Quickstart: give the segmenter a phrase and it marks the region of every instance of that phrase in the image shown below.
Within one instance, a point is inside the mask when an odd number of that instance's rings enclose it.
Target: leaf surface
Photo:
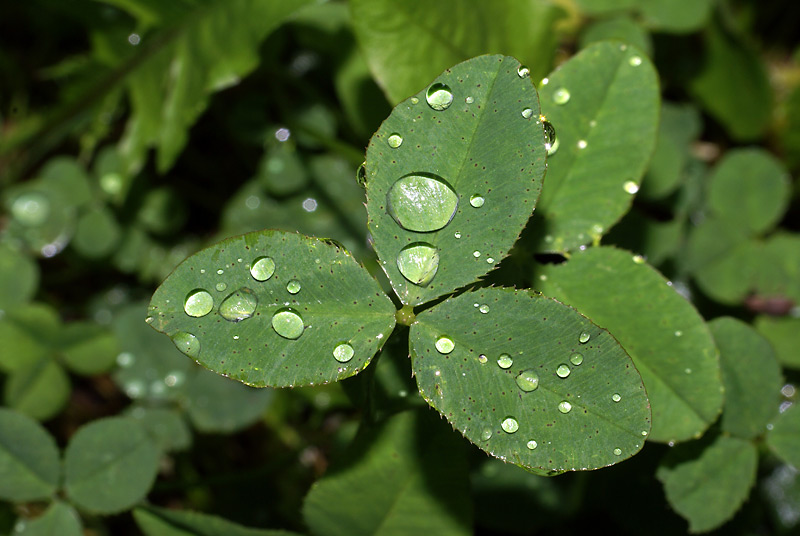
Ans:
[[[800,369],[800,354],[797,350],[800,346],[800,319],[789,317],[781,317],[777,318],[765,315],[759,315],[755,320],[754,325],[755,329],[770,342],[780,362],[783,366],[795,369]]]
[[[796,402],[777,417],[772,425],[772,429],[767,433],[766,440],[768,446],[785,461],[796,468],[800,468],[800,411]]]
[[[257,529],[245,527],[222,518],[198,512],[160,508],[149,506],[134,509],[133,514],[136,523],[146,536],[300,536],[296,533],[282,530]]]
[[[38,420],[44,421],[58,414],[68,401],[71,389],[70,379],[61,365],[53,359],[45,357],[17,369],[8,376],[5,386],[4,398],[5,404]]]
[[[3,477],[0,481],[0,498],[11,501],[20,502],[45,499],[55,492],[60,477],[60,465],[59,452],[54,439],[40,424],[25,415],[6,408],[0,408],[0,473]]]
[[[15,533],[21,536],[81,536],[84,534],[79,516],[73,507],[66,503],[59,501],[54,501],[41,516],[35,519],[21,522],[23,524],[18,524]]]

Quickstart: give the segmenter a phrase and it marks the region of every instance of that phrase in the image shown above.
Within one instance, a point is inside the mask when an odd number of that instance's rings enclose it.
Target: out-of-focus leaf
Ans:
[[[56,311],[48,305],[36,303],[32,303],[5,310],[0,319],[0,348],[4,348],[0,361],[0,370],[8,372],[33,363],[50,355],[51,351],[49,345],[55,342],[60,329],[60,320]]]
[[[71,386],[69,378],[63,368],[53,359],[49,357],[42,357],[37,360],[16,369],[9,375],[5,386],[4,401],[6,405],[34,418],[43,421],[55,416],[64,406],[67,402],[70,394]]]
[[[125,414],[128,416],[139,421],[160,449],[165,452],[183,451],[189,448],[192,442],[192,435],[188,425],[185,420],[178,411],[166,408],[134,406]]]
[[[15,534],[22,536],[83,536],[83,531],[79,515],[72,506],[60,501],[54,501],[40,517],[30,520],[23,520],[18,523],[15,528]]]
[[[709,19],[715,0],[639,0],[639,10],[645,24],[659,32],[684,33],[695,31],[701,29]]]
[[[136,523],[146,536],[302,536],[297,533],[281,530],[258,529],[245,527],[234,523],[222,518],[202,513],[182,510],[174,510],[149,506],[134,509],[133,514]]]
[[[800,469],[800,406],[794,404],[774,419],[771,429],[768,432],[766,438],[767,445],[786,462],[792,465],[797,469]]]
[[[658,221],[647,217],[635,207],[618,223],[604,239],[609,243],[642,255],[650,265],[656,267],[680,251],[684,237],[685,224],[677,219],[665,222]]]
[[[772,345],[776,353],[779,360],[783,366],[795,369],[800,369],[800,318],[786,317],[777,318],[764,315],[760,315],[755,320],[754,326],[757,331],[767,339]]]
[[[115,362],[116,357],[119,351],[117,338],[105,328],[89,322],[74,322],[65,325],[60,335],[60,346],[64,364],[73,372],[84,375],[92,375],[102,373],[111,369]]]
[[[3,477],[0,481],[0,497],[5,500],[20,502],[47,499],[55,492],[60,476],[60,462],[58,448],[52,436],[39,423],[24,415],[6,408],[0,408],[0,473]]]
[[[580,39],[580,44],[581,48],[585,48],[596,42],[607,40],[616,40],[632,45],[646,53],[648,56],[652,56],[652,40],[646,30],[629,16],[623,15],[599,20],[589,25],[582,33]]]
[[[27,302],[33,297],[39,287],[39,265],[15,246],[8,242],[0,241],[0,310],[7,310]],[[0,363],[0,369],[4,368]]]
[[[83,255],[90,258],[97,258],[102,257],[110,253],[119,241],[121,233],[120,227],[112,212],[104,206],[100,206],[88,210],[79,217],[72,245]]]

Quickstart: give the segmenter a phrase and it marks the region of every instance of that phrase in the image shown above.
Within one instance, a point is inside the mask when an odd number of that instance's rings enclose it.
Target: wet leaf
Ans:
[[[0,408],[0,473],[3,477],[0,481],[0,499],[16,502],[22,502],[47,499],[54,493],[59,482],[61,468],[58,448],[54,439],[40,424],[25,415],[6,408]]]

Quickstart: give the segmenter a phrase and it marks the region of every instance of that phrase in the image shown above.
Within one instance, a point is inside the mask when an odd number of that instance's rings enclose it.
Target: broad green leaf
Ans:
[[[797,404],[793,404],[776,418],[766,436],[767,445],[782,459],[796,468],[800,468],[800,411]]]
[[[93,421],[79,429],[70,439],[64,454],[64,488],[71,501],[82,509],[99,514],[112,514],[129,508],[144,498],[154,483],[158,468],[159,450],[141,425],[133,419],[121,417],[111,417]]]
[[[107,329],[99,325],[88,322],[74,322],[65,325],[60,335],[63,361],[70,370],[80,375],[91,375],[103,373],[112,368],[119,352],[117,338]]]
[[[740,38],[722,29],[718,23],[712,22],[704,31],[705,46],[702,67],[698,74],[689,81],[688,89],[711,116],[721,123],[726,130],[735,140],[744,141],[757,139],[764,131],[770,120],[772,101],[772,93],[765,65],[757,53]]]
[[[110,253],[120,240],[121,232],[120,227],[111,211],[103,205],[91,209],[81,215],[77,223],[76,233],[72,243],[78,252],[87,257],[92,258],[102,257]]]
[[[689,532],[704,532],[714,529],[729,520],[747,498],[751,489],[755,482],[757,462],[757,451],[755,446],[747,441],[731,437],[720,436],[712,444],[687,459],[671,463],[667,460],[657,471],[656,476],[663,483],[666,497],[672,508],[689,521]],[[683,450],[680,446],[674,453],[676,458]],[[685,445],[686,452],[692,449],[695,445]]]
[[[403,303],[413,305],[426,302],[472,282],[496,266],[513,245],[533,210],[541,188],[545,167],[544,133],[539,116],[537,93],[528,77],[518,74],[520,64],[513,58],[494,55],[475,58],[447,70],[426,89],[397,106],[371,139],[367,150],[366,175],[368,226],[382,267]]]
[[[560,252],[569,251],[598,238],[628,211],[654,148],[658,123],[659,101],[658,80],[652,63],[642,52],[628,45],[602,41],[582,50],[548,76],[547,82],[540,85],[542,112],[555,129],[559,144],[556,152],[549,157],[547,178],[537,212],[543,219],[534,218],[532,222],[540,239],[539,250]]]
[[[0,408],[0,472],[3,476],[0,480],[0,498],[10,501],[21,502],[47,499],[54,493],[58,484],[60,473],[59,451],[54,439],[39,423],[24,415],[6,408]]]
[[[732,224],[743,224],[751,233],[759,233],[769,230],[781,219],[788,205],[790,190],[789,174],[780,161],[762,149],[753,148],[728,151],[709,176],[708,206],[719,218]]]
[[[631,9],[637,6],[640,0],[576,0],[577,4],[585,14],[598,15],[619,11],[623,11]]]
[[[701,29],[706,23],[710,16],[715,0],[640,0],[638,8],[645,24],[659,32],[678,33],[687,33]]]
[[[50,349],[47,343],[54,340],[60,328],[60,320],[56,311],[48,305],[33,303],[18,306],[5,310],[0,319],[0,348],[3,348],[3,354],[0,358],[0,370],[8,372],[33,363],[50,355]]]
[[[148,312],[148,320],[154,328],[170,336],[179,349],[208,368],[252,386],[296,386],[337,381],[354,375],[367,366],[395,325],[394,306],[375,281],[344,249],[335,244],[293,233],[271,230],[246,234],[223,241],[188,258],[166,279],[153,295]]]
[[[557,34],[552,27],[562,15],[562,10],[551,3],[538,0],[521,2],[513,0],[496,0],[488,4],[466,0],[452,0],[446,3],[431,2],[427,0],[409,0],[402,2],[387,0],[351,0],[350,4],[354,30],[367,62],[378,84],[384,91],[393,105],[417,92],[439,73],[450,66],[481,54],[500,53],[516,57],[529,65],[533,79],[539,80],[550,68],[557,43]]]
[[[644,28],[630,17],[625,15],[599,20],[587,26],[581,35],[580,40],[580,45],[582,49],[594,43],[607,40],[617,40],[634,46],[651,56],[653,47],[651,37]]]
[[[186,421],[179,412],[171,409],[154,407],[132,406],[126,415],[140,422],[159,448],[164,452],[185,451],[191,446],[192,440],[191,431]]]
[[[660,199],[670,194],[679,186],[688,160],[690,143],[696,139],[701,129],[701,121],[697,111],[692,105],[680,105],[663,101],[661,111],[661,119],[655,148],[647,171],[642,181],[642,187],[640,195],[649,199]]]
[[[411,534],[462,535],[471,534],[471,515],[464,445],[455,434],[424,409],[400,413],[375,427],[362,429],[338,465],[334,465],[326,475],[314,484],[306,497],[303,508],[304,520],[315,536],[381,536]]]
[[[15,535],[28,536],[84,536],[80,519],[76,511],[69,504],[59,501],[54,501],[40,517],[30,520],[23,520],[17,523],[15,530]]]
[[[46,162],[39,174],[39,180],[44,188],[53,194],[60,203],[72,207],[79,207],[89,202],[92,197],[88,176],[81,165],[71,157],[55,157]]]
[[[138,223],[146,230],[155,234],[167,234],[175,231],[181,227],[187,216],[186,204],[178,193],[169,187],[162,187],[148,190],[145,195],[138,209],[137,218]]]
[[[8,377],[5,385],[4,404],[40,421],[48,420],[59,413],[68,401],[71,389],[70,380],[62,366],[53,359],[48,357],[44,357],[16,369]]]
[[[644,259],[614,248],[600,247],[576,253],[564,264],[544,266],[540,269],[538,285],[542,292],[576,308],[600,326],[610,331],[632,358],[643,379],[652,409],[653,427],[648,439],[663,442],[681,441],[700,436],[717,417],[723,404],[723,390],[717,353],[710,331],[694,307],[672,288],[662,275],[644,263]]]
[[[800,234],[778,230],[770,235],[768,239],[764,241],[763,246],[754,260],[756,268],[752,285],[756,294],[768,297],[787,298],[796,303],[800,302]]]
[[[0,310],[7,310],[30,301],[38,289],[40,276],[38,264],[16,247],[5,241],[0,241]],[[4,368],[0,363],[0,369]]]
[[[650,409],[641,379],[630,358],[612,336],[570,307],[530,291],[495,288],[486,288],[449,299],[417,316],[410,333],[410,348],[413,370],[422,396],[469,440],[493,456],[541,474],[606,467],[630,457],[640,450],[650,431]]]
[[[781,317],[777,318],[764,315],[760,315],[755,319],[754,326],[756,330],[770,342],[773,347],[778,359],[783,366],[795,369],[800,369],[800,334],[800,319],[791,317]]]
[[[258,389],[227,379],[204,369],[198,369],[185,384],[183,391],[185,395],[184,403],[189,418],[196,429],[202,432],[233,433],[255,422],[262,414],[271,401],[273,392],[267,389]]]
[[[174,510],[149,506],[133,509],[133,516],[138,526],[146,536],[301,536],[297,533],[281,530],[258,529],[245,527],[219,517],[197,512],[182,510]]]
[[[295,147],[289,144],[283,143],[264,154],[259,165],[258,180],[265,190],[276,196],[283,196],[296,193],[307,187],[308,179],[308,173],[304,166],[300,155]]]
[[[719,317],[708,324],[719,350],[723,384],[725,391],[725,399],[721,423],[722,430],[734,436],[749,439],[759,436],[764,432],[769,421],[777,411],[779,393],[782,382],[781,371],[774,352],[768,341],[748,325],[731,317]]]

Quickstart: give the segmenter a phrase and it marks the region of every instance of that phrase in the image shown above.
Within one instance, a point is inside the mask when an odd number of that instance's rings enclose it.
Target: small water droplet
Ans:
[[[458,197],[453,189],[442,178],[429,174],[412,174],[400,178],[392,186],[387,194],[387,211],[397,224],[407,230],[421,232],[429,232],[438,230],[444,227],[451,221],[455,214],[458,206]]]
[[[555,129],[551,123],[547,121],[543,121],[542,124],[544,130],[545,138],[545,146],[548,157],[556,153],[560,144],[560,142],[556,134]]]
[[[184,354],[192,358],[197,358],[200,352],[200,341],[195,335],[185,332],[180,331],[173,334],[171,338],[176,347]]]
[[[216,290],[221,292],[227,289],[227,284],[223,282],[220,282],[215,285]]]
[[[519,429],[519,425],[516,419],[512,417],[508,417],[501,422],[501,428],[507,433],[515,433]]]
[[[491,430],[487,428],[483,430],[481,434],[481,438],[485,441],[489,440],[492,436],[493,435]]]
[[[684,372],[687,374],[691,374],[692,372],[691,368],[686,368]]]
[[[299,314],[287,307],[276,312],[272,319],[272,325],[274,330],[281,336],[288,339],[297,339],[303,334],[304,328],[303,321]]]
[[[409,245],[403,248],[398,255],[397,260],[397,267],[401,274],[410,282],[420,286],[424,286],[430,283],[434,278],[439,266],[439,254],[437,249],[433,246],[427,243],[418,242]]]
[[[442,111],[448,109],[453,100],[453,93],[448,85],[441,83],[435,83],[429,87],[426,93],[426,100],[431,108],[437,111]]]
[[[618,402],[621,401],[621,396],[617,393],[616,393],[612,395],[612,399],[614,402]]]
[[[521,111],[522,118],[529,119],[533,116],[533,110],[530,108],[526,108]]]
[[[275,271],[275,261],[270,257],[265,256],[256,258],[250,269],[251,276],[258,281],[265,281],[271,278]]]
[[[587,146],[588,145],[586,140],[579,140],[577,143],[577,147],[580,149],[585,149]]]
[[[582,332],[579,336],[579,341],[582,345],[583,344],[587,343],[590,339],[591,335],[587,332]]]
[[[484,304],[479,306],[481,307],[477,308],[479,309],[480,313],[486,314],[488,313],[490,309],[488,305]]]
[[[460,232],[456,232],[455,231],[454,236],[456,239],[460,239],[462,235],[461,234]]]
[[[623,188],[627,193],[632,195],[637,193],[639,190],[639,186],[636,182],[632,181],[626,181],[623,186]]]
[[[569,101],[571,96],[569,91],[565,88],[559,88],[554,91],[553,96],[553,101],[557,104],[561,105],[565,104]]]
[[[387,139],[388,145],[392,148],[398,148],[402,145],[403,141],[402,136],[397,133],[392,133]]]
[[[633,56],[629,58],[629,63],[630,65],[635,67],[641,65],[642,61],[642,58],[638,56]]]
[[[196,289],[187,295],[184,305],[184,309],[187,315],[198,318],[207,315],[213,308],[214,303],[213,298],[210,293],[202,289]]]
[[[418,104],[419,100],[417,97],[412,97],[410,100],[412,104]]]
[[[474,98],[472,96],[468,96],[465,98],[465,102],[468,104],[470,104],[474,102]]]
[[[519,77],[522,78],[526,78],[530,76],[530,69],[523,65],[520,65],[517,71]]]
[[[558,408],[559,411],[564,414],[568,413],[571,411],[572,407],[571,403],[567,401],[563,401],[559,403]]]
[[[641,255],[633,255],[632,258],[633,262],[637,264],[644,264],[645,262],[645,258]]]
[[[642,436],[647,436],[648,434],[649,433],[645,430],[644,429],[641,433]]]
[[[510,355],[506,353],[502,353],[499,357],[497,361],[498,366],[503,369],[508,369],[513,365],[513,361]]]
[[[564,378],[568,377],[570,375],[571,371],[568,365],[564,364],[560,364],[557,368],[556,372],[559,377]]]
[[[491,257],[487,257],[486,262],[489,264],[493,264],[495,261],[495,259]]]
[[[620,448],[615,448],[613,451],[614,454],[618,456],[619,456],[623,453],[622,452]]]
[[[50,203],[48,199],[45,195],[38,192],[28,192],[22,194],[15,198],[11,206],[11,213],[14,218],[23,225],[31,227],[41,225],[46,221],[50,214]]]
[[[515,379],[516,383],[521,390],[525,392],[529,392],[533,391],[537,389],[539,384],[539,379],[537,374],[532,370],[526,370],[519,373]]]
[[[258,302],[256,294],[250,289],[243,287],[232,293],[225,298],[220,305],[219,310],[220,315],[225,319],[231,322],[238,322],[252,317],[256,309]]]
[[[286,287],[287,291],[291,294],[297,294],[301,289],[301,284],[299,280],[293,279],[287,283]]]
[[[538,444],[535,440],[529,440],[526,445],[528,449],[533,450],[537,448]]]
[[[483,206],[485,202],[485,198],[478,194],[473,194],[470,198],[470,205],[475,208],[479,208]]]
[[[351,360],[354,355],[354,349],[350,344],[346,343],[341,343],[334,348],[333,353],[334,358],[339,362],[345,363]]]
[[[488,357],[484,354],[480,354],[478,357],[478,359],[479,363],[484,364],[488,362]]]
[[[682,332],[680,331],[675,331],[674,334],[675,337],[680,337],[682,336]]]
[[[570,356],[570,361],[573,365],[578,366],[582,364],[583,360],[583,355],[579,353],[575,353]]]
[[[215,272],[219,275],[221,275],[225,272],[224,271],[223,269],[219,269]]]
[[[436,350],[443,354],[448,354],[452,352],[455,347],[453,340],[446,336],[440,336],[435,343]]]

